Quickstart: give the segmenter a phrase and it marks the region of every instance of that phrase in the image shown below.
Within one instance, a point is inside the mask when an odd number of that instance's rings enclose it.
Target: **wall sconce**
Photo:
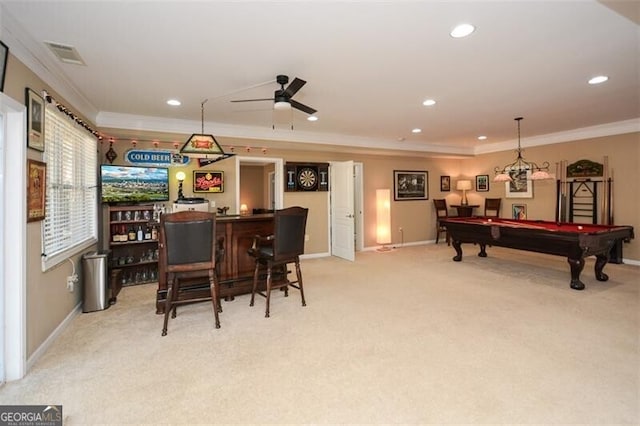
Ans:
[[[184,172],[182,171],[178,171],[175,176],[179,183],[178,190],[178,196],[177,201],[179,201],[184,199],[183,190],[183,182],[186,176]]]
[[[240,209],[240,215],[248,215],[248,208],[247,204],[241,204]]]
[[[461,205],[468,205],[468,203],[466,195],[466,191],[472,189],[472,182],[469,180],[458,180],[456,186],[457,184],[456,189],[459,190],[463,191]]]
[[[391,249],[384,246],[391,243],[391,236],[390,199],[391,189],[378,189],[376,192],[376,243],[383,245],[377,251],[388,251]]]

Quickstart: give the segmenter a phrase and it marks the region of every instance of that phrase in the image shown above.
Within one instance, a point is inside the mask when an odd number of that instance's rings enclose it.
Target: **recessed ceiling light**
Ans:
[[[457,26],[450,32],[450,36],[454,38],[460,38],[465,37],[469,35],[475,31],[475,27],[473,25],[469,24],[461,24]]]
[[[481,135],[480,137],[479,135],[477,139],[480,140],[486,140],[487,138],[487,136]]]
[[[608,80],[608,76],[598,76],[591,78],[588,82],[588,83],[593,85],[595,84],[599,84],[607,81]]]
[[[318,117],[313,115],[310,116],[306,119],[309,121],[317,121],[318,119]]]
[[[436,104],[436,101],[432,99],[428,99],[423,102],[424,107],[425,106],[431,106]]]
[[[419,128],[414,128],[413,130],[412,128],[412,133],[417,134],[417,133],[421,133],[423,131]]]
[[[180,106],[181,104],[182,103],[178,100],[174,99],[169,99],[168,101],[167,99],[167,104],[173,106]]]

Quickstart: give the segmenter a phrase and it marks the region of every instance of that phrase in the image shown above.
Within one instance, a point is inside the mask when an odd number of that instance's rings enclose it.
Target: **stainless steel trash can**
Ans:
[[[83,300],[83,313],[91,312],[103,310],[109,307],[108,280],[108,252],[87,252],[82,257]]]

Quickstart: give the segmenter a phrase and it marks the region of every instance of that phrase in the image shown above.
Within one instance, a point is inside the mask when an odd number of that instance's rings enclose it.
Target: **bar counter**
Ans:
[[[226,300],[232,300],[235,295],[251,293],[255,260],[247,253],[253,243],[254,235],[268,235],[273,233],[274,226],[273,213],[242,216],[238,215],[217,215],[216,220],[216,240],[220,241],[225,254],[217,266],[220,284],[220,297]],[[156,304],[156,314],[163,314],[167,290],[167,283],[164,265],[159,263],[158,286]],[[209,286],[207,278],[203,278],[187,284],[193,288],[187,292],[179,299],[186,300],[205,296],[209,294]]]

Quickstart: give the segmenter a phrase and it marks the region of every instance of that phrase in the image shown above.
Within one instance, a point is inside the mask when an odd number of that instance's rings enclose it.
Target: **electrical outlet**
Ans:
[[[76,274],[72,274],[74,275],[67,276],[67,288],[69,292],[73,292],[74,290],[75,284],[76,284],[78,280],[78,275]]]

